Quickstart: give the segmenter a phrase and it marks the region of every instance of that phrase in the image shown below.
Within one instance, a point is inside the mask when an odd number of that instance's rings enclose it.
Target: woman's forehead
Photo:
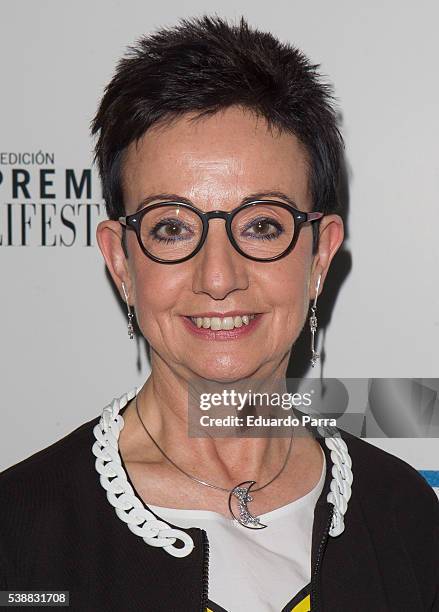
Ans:
[[[232,108],[217,114],[193,121],[191,117],[184,117],[150,130],[140,139],[128,147],[124,157],[122,181],[127,211],[134,212],[137,202],[150,193],[175,193],[191,199],[209,200],[213,206],[216,200],[246,197],[248,193],[264,191],[282,191],[305,206],[308,198],[308,165],[305,149],[295,136],[289,133],[270,130],[265,120],[241,109]]]

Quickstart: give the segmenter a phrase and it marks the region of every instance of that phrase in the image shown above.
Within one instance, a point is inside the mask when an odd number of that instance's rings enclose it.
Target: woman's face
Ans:
[[[268,263],[251,261],[235,251],[228,239],[223,219],[211,219],[207,240],[200,252],[186,262],[169,265],[154,262],[143,254],[133,231],[127,231],[128,259],[124,256],[120,243],[121,225],[114,221],[102,221],[98,229],[98,241],[119,291],[124,280],[141,331],[151,346],[153,363],[158,358],[185,378],[195,375],[217,381],[232,381],[251,376],[280,374],[279,369],[285,368],[289,353],[304,324],[318,275],[322,273],[321,289],[330,261],[342,240],[342,221],[334,214],[321,221],[321,252],[312,258],[312,229],[310,223],[303,227],[293,251],[280,260]],[[198,209],[231,211],[251,194],[258,194],[257,200],[272,192],[281,192],[293,200],[302,211],[313,210],[308,185],[308,171],[304,149],[293,135],[270,132],[265,121],[235,106],[205,119],[190,122],[186,116],[167,126],[152,129],[136,144],[129,145],[124,159],[123,180],[126,214],[132,214],[144,199],[155,194],[169,194],[190,200]],[[200,331],[189,318],[207,313],[242,315],[258,314],[254,319],[231,334]],[[279,196],[267,196],[263,199],[285,200]],[[161,196],[150,203],[165,200]]]

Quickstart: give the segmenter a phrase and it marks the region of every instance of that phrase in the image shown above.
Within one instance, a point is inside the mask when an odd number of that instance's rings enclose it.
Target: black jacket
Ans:
[[[79,612],[97,611],[198,612],[224,610],[208,600],[209,550],[206,532],[197,528],[184,529],[193,539],[195,546],[191,554],[183,558],[172,557],[162,549],[148,546],[120,520],[107,499],[94,466],[95,458],[91,451],[94,441],[93,428],[100,420],[97,416],[54,444],[0,473],[0,590],[68,590],[70,594],[70,609]],[[327,535],[333,506],[326,501],[331,479],[332,459],[323,439],[317,438],[327,457],[327,470],[324,487],[315,508],[312,541],[312,580],[281,610],[307,612],[311,608],[313,612],[439,612],[439,502],[434,492],[419,473],[406,462],[340,429],[352,460],[353,481],[343,534],[334,538]]]

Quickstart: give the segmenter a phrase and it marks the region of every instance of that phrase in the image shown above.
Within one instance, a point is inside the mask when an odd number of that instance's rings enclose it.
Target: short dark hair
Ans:
[[[217,16],[182,19],[175,27],[161,29],[138,40],[135,46],[128,47],[127,55],[118,62],[115,74],[106,89],[92,123],[92,135],[99,135],[95,150],[108,217],[115,220],[124,213],[121,173],[124,149],[141,138],[151,126],[177,118],[186,113],[196,113],[196,118],[209,115],[236,104],[248,108],[266,120],[269,126],[294,134],[305,147],[309,160],[309,185],[314,209],[325,213],[340,212],[338,187],[343,149],[343,140],[338,128],[332,86],[323,80],[317,70],[321,65],[312,63],[301,51],[288,43],[283,43],[270,33],[251,28],[242,16],[236,26]],[[318,222],[313,224],[314,233],[313,254],[318,247]]]

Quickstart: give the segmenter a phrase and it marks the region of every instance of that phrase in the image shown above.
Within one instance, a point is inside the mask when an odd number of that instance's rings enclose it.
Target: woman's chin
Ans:
[[[211,360],[207,359],[203,362],[190,364],[190,368],[195,375],[207,380],[218,382],[231,383],[248,378],[255,374],[259,368],[258,364],[254,363],[245,363],[245,360],[238,360],[230,359],[230,356],[225,356],[224,359],[217,359]]]

